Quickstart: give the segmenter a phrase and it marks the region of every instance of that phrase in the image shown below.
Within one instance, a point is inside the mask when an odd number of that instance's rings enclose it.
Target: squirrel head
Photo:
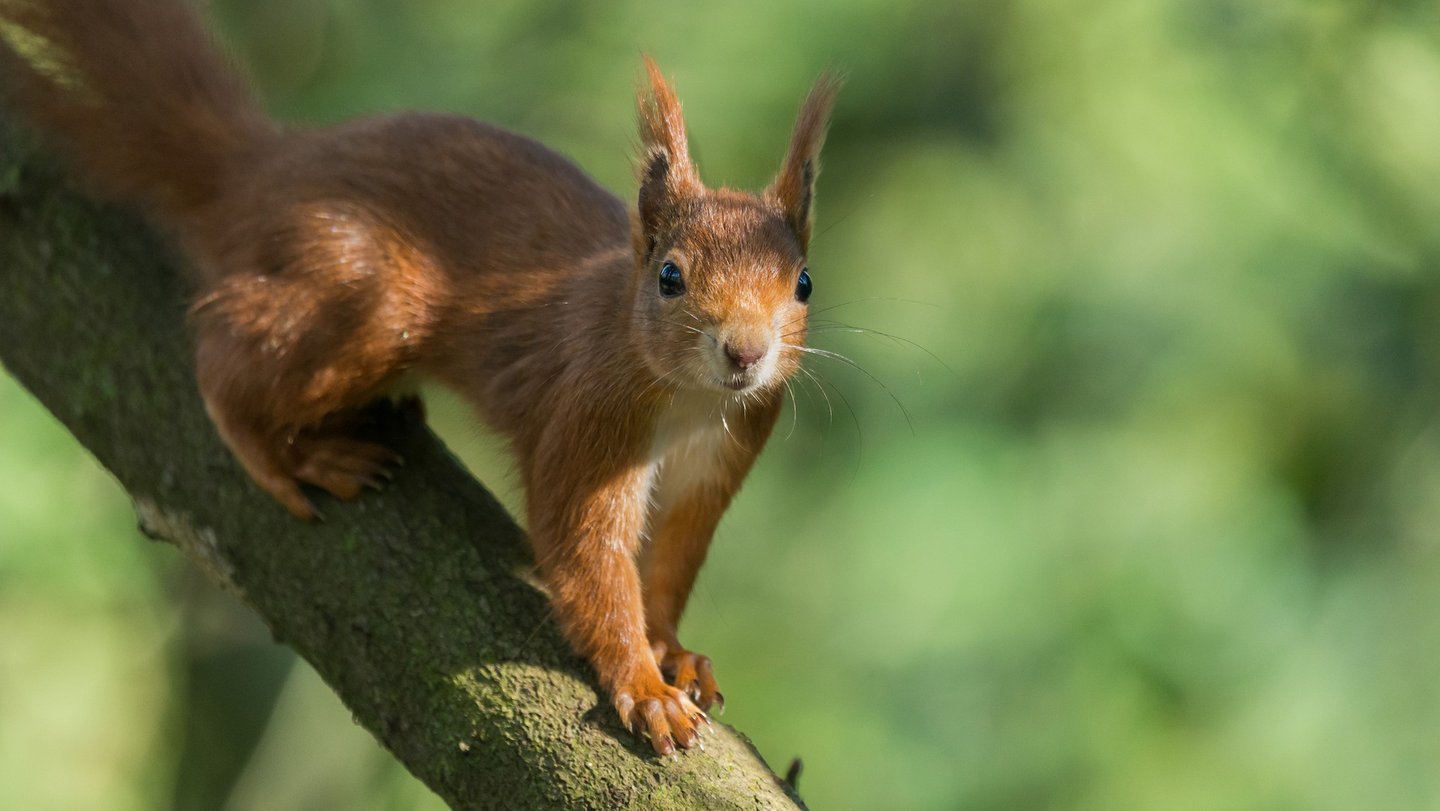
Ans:
[[[802,105],[784,163],[769,187],[760,195],[705,187],[690,157],[680,103],[653,60],[645,58],[647,81],[637,94],[641,143],[638,203],[631,226],[638,278],[635,287],[635,333],[650,370],[660,379],[677,386],[740,394],[776,388],[798,368],[807,325],[807,306],[812,284],[806,262],[811,230],[811,205],[820,149],[840,81],[831,74],[822,75]]]

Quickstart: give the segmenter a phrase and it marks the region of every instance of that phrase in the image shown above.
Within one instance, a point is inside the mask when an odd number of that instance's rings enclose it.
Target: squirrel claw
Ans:
[[[284,508],[296,518],[306,522],[315,521],[323,522],[324,518],[315,507],[312,501],[305,496],[294,480],[281,476],[272,476],[263,480],[256,478],[257,483],[281,503]]]
[[[677,645],[657,645],[653,646],[657,654],[657,663],[669,683],[687,695],[700,710],[707,711],[719,701],[723,711],[723,698],[713,674],[713,667],[709,657],[681,648]]]
[[[700,740],[698,721],[704,716],[684,693],[657,680],[657,684],[649,688],[637,688],[616,693],[613,702],[623,724],[637,737],[648,738],[656,754],[665,757],[678,754],[678,750],[697,747]]]
[[[312,436],[303,438],[296,442],[293,451],[298,458],[293,474],[296,479],[323,489],[338,499],[348,501],[356,499],[365,489],[380,491],[394,477],[390,467],[396,465],[399,456],[385,446],[337,436]]]

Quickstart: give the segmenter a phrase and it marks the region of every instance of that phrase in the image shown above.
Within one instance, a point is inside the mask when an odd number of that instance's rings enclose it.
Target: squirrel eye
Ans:
[[[802,303],[807,302],[813,291],[813,284],[808,272],[808,268],[803,268],[799,275],[796,290],[796,299]]]
[[[659,292],[663,297],[672,298],[682,295],[686,290],[681,271],[673,262],[667,261],[662,264],[659,273]]]

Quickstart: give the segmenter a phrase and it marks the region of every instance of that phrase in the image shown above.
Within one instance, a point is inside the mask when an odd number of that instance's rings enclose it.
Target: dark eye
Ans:
[[[667,261],[662,264],[659,273],[659,291],[662,296],[668,298],[677,297],[685,293],[686,289],[681,271],[674,262]]]
[[[808,272],[808,268],[803,268],[799,275],[796,290],[796,296],[797,300],[803,303],[809,299],[813,290],[813,284]]]

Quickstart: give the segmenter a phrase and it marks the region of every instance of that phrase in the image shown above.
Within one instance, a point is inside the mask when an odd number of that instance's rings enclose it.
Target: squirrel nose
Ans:
[[[742,344],[738,345],[726,342],[724,346],[725,353],[736,368],[743,371],[748,369],[759,361],[765,354],[768,347],[763,344]]]

